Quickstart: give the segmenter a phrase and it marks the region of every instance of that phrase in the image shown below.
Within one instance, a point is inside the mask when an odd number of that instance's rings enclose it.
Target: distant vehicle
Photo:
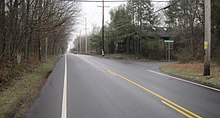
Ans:
[[[77,51],[73,51],[74,54],[77,54]]]

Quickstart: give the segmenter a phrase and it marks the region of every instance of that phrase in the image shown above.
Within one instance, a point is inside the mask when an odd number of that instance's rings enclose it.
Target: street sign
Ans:
[[[164,40],[165,43],[174,43],[174,40]]]

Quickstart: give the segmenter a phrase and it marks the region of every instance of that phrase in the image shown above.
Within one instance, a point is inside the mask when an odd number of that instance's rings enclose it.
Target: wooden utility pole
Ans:
[[[88,49],[87,38],[87,19],[85,17],[85,53],[87,54],[88,53]]]
[[[82,45],[81,42],[82,44],[81,39],[82,41],[81,36],[81,29],[80,32],[80,38],[79,36],[80,44],[80,55],[82,52]]]
[[[102,47],[101,52],[103,57],[105,55],[104,46],[104,6],[105,8],[104,4],[104,0],[102,0]]]
[[[108,6],[104,6],[104,2],[106,2],[106,1],[102,0],[102,7],[101,5],[102,9],[102,27],[101,31],[102,29],[102,34],[100,43],[100,47],[102,56],[106,55],[105,54],[105,51],[104,46],[105,48],[104,44],[105,46],[104,39],[105,35],[104,34],[104,8],[106,7],[110,7]],[[107,3],[108,2],[110,1],[107,1]],[[98,7],[100,7],[99,5]]]
[[[138,28],[139,32],[138,30],[138,35],[139,39],[138,37],[137,48],[137,53],[140,54],[140,47],[141,43],[140,45],[141,35],[141,21],[140,14],[141,16],[140,11],[141,13],[140,8],[140,0],[138,0]]]
[[[210,74],[210,66],[211,58],[210,60],[211,52],[211,0],[205,0],[205,35],[204,48],[205,52],[204,63],[204,76],[209,76]]]

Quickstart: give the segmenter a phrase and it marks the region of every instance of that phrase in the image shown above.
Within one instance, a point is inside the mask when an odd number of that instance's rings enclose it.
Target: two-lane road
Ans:
[[[179,80],[176,78],[164,75],[159,72],[159,67],[168,63],[165,62],[134,62],[115,60],[111,60],[90,56],[68,54],[58,62],[41,91],[40,95],[35,101],[26,115],[27,118],[186,118],[184,117],[193,118],[197,118],[201,117],[208,118],[220,118],[220,92],[215,90],[210,89]]]

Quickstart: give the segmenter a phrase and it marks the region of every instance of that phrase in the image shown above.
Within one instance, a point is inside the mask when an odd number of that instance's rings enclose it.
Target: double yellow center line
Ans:
[[[202,118],[202,117],[194,113],[179,105],[160,95],[150,90],[135,82],[115,72],[111,70],[106,67],[103,66],[104,69],[109,73],[115,76],[125,80],[142,89],[154,95],[155,95],[155,96],[160,98],[162,103],[166,105],[180,113],[189,118]]]

